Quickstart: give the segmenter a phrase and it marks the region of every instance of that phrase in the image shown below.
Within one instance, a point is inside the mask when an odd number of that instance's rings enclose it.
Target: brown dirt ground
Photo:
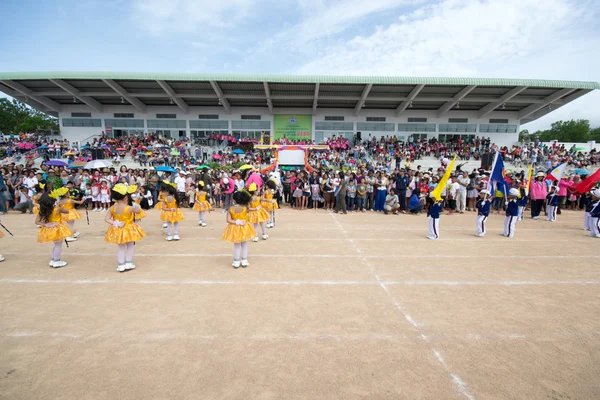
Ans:
[[[6,261],[0,264],[0,399],[489,399],[600,399],[600,282],[598,240],[584,237],[581,212],[564,212],[557,223],[527,219],[518,223],[514,240],[499,236],[504,217],[492,215],[486,238],[474,238],[475,214],[442,216],[440,241],[427,241],[427,221],[424,216],[364,214],[336,215],[321,211],[292,211],[285,209],[277,212],[277,227],[269,231],[269,241],[250,244],[249,269],[231,269],[232,245],[220,241],[225,219],[218,211],[210,214],[207,228],[198,227],[195,214],[188,210],[180,230],[181,242],[165,242],[156,211],[140,224],[149,236],[135,245],[137,269],[123,274],[116,273],[116,246],[103,243],[103,214],[90,213],[91,225],[78,221],[81,239],[62,251],[69,265],[56,270],[47,266],[52,245],[38,243],[32,216],[11,214],[1,220],[16,236],[5,236],[0,243]]]

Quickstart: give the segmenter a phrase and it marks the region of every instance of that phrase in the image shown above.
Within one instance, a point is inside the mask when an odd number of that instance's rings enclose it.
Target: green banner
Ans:
[[[292,140],[311,140],[312,136],[312,115],[274,115],[274,140],[285,138]]]

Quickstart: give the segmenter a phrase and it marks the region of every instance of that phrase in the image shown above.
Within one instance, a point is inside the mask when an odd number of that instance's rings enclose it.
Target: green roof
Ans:
[[[287,83],[359,84],[406,85],[412,85],[423,84],[427,85],[490,86],[518,86],[556,88],[589,89],[600,89],[600,83],[587,81],[523,79],[483,78],[457,78],[423,77],[375,76],[293,75],[261,74],[257,75],[235,74],[203,74],[181,73],[105,72],[58,71],[54,72],[0,72],[0,80],[28,80],[51,79],[110,79],[133,80],[167,80],[190,81],[235,81],[258,82]]]

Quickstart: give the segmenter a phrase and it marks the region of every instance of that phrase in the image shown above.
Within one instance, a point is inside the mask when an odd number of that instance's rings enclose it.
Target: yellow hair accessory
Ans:
[[[172,183],[167,181],[163,181],[163,183],[168,185],[174,188],[177,188],[177,185],[174,183]]]
[[[40,182],[39,187],[42,189],[44,189],[46,185],[47,184],[41,183]]]
[[[257,183],[253,183],[248,187],[248,191],[250,192],[254,192],[258,190],[258,188],[256,184]]]
[[[130,185],[127,189],[127,193],[130,194],[132,194],[136,192],[137,190],[137,185]]]
[[[111,189],[115,192],[120,194],[124,196],[127,195],[128,191],[128,189],[126,185],[121,183],[117,184]]]
[[[69,192],[69,189],[65,187],[60,188],[56,189],[55,189],[48,195],[52,198],[57,199],[61,197],[62,197]]]
[[[201,180],[199,182],[198,180],[198,185],[205,186],[204,182]]]

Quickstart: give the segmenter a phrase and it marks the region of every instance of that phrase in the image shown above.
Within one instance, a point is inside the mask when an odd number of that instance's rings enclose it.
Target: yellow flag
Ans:
[[[437,201],[441,200],[441,194],[443,190],[446,186],[456,160],[456,156],[455,156],[446,170],[443,176],[439,182],[437,186],[433,191],[432,193],[434,197]]]
[[[528,171],[528,172],[526,188],[525,187],[525,192],[528,197],[529,193],[531,182],[532,174],[533,170],[533,166],[531,164]]]

